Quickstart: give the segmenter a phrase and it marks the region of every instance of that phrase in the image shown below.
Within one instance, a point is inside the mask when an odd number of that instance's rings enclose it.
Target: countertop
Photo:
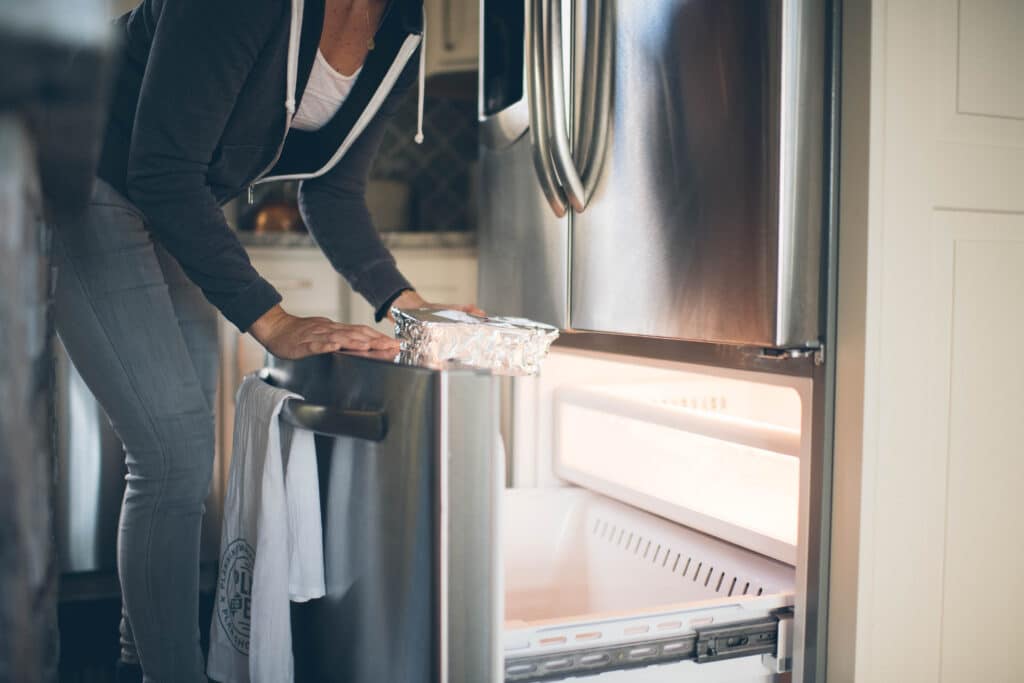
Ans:
[[[477,233],[472,231],[452,232],[428,232],[424,231],[410,232],[395,231],[379,233],[386,247],[393,250],[455,248],[471,248],[477,245]],[[254,233],[241,231],[237,233],[242,244],[247,247],[298,248],[316,246],[309,233]]]

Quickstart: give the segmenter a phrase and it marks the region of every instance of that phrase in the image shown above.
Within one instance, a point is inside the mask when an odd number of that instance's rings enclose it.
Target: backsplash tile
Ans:
[[[409,92],[395,116],[388,125],[377,157],[371,170],[371,179],[400,181],[410,187],[412,196],[409,224],[402,229],[413,231],[467,231],[475,229],[475,199],[470,180],[473,164],[477,157],[477,117],[475,96],[464,96],[459,98],[430,96],[431,87],[428,79],[424,111],[424,142],[420,145],[415,144],[417,101],[415,88]],[[264,184],[255,187],[254,196],[255,204],[270,196],[294,197],[298,182]],[[239,218],[250,208],[243,197],[235,208]]]
[[[414,225],[410,228],[437,231],[449,230],[458,231],[475,229],[475,212],[470,181],[471,165],[477,158],[477,120],[475,99],[460,99],[432,97],[428,80],[424,112],[424,142],[420,145],[415,144],[417,100],[415,90],[409,93],[396,115],[388,125],[379,153],[371,173],[371,178],[403,181],[411,186],[413,204],[412,213]]]

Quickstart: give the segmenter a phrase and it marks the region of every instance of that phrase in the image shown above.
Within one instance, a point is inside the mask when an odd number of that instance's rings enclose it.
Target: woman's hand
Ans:
[[[483,317],[486,316],[485,312],[474,305],[470,304],[440,304],[428,303],[416,292],[412,290],[405,290],[392,302],[392,307],[403,309],[427,308],[439,310],[459,310],[474,315]],[[387,317],[391,317],[390,310]]]
[[[290,315],[278,305],[256,320],[248,331],[255,338],[270,352],[280,358],[294,360],[313,355],[343,350],[399,352],[398,341],[367,326],[342,324],[320,317],[299,317]]]

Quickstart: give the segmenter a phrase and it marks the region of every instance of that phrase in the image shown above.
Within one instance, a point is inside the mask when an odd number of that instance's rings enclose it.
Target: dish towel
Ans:
[[[245,379],[237,393],[232,458],[224,510],[219,571],[211,630],[207,675],[223,683],[291,683],[294,679],[289,601],[302,602],[325,595],[320,496],[313,433],[278,424],[284,400],[300,396],[271,386],[252,374]]]

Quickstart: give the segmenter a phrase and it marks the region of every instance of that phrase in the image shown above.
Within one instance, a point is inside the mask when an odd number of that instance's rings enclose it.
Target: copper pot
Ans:
[[[246,228],[255,233],[287,232],[294,231],[303,232],[305,228],[298,208],[294,203],[281,200],[271,200],[256,208],[247,221]]]

